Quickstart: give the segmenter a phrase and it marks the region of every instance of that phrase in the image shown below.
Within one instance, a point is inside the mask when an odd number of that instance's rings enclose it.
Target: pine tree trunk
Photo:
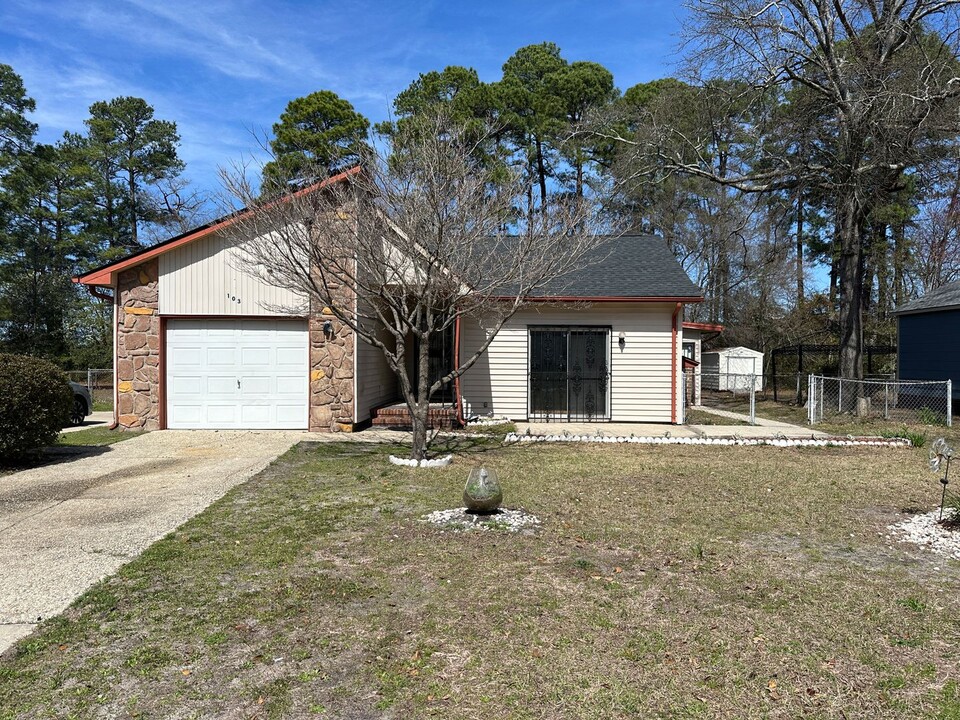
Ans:
[[[803,252],[804,248],[803,231],[803,227],[804,211],[802,194],[798,192],[797,203],[796,227],[796,306],[798,309],[802,307],[805,299],[804,276],[804,261]]]
[[[536,150],[537,170],[539,178],[539,183],[541,198],[541,206],[545,205],[547,192],[546,185],[546,171],[543,157],[542,142],[538,137],[535,142]]]
[[[904,223],[898,223],[893,226],[894,254],[894,272],[893,287],[894,305],[898,306],[902,304],[906,301],[905,284],[904,278],[905,274],[906,254],[906,247],[904,227]]]
[[[840,377],[850,379],[862,379],[863,373],[862,355],[863,335],[862,303],[863,299],[863,262],[861,242],[861,225],[858,204],[851,190],[845,189],[838,200],[837,221],[839,252],[839,265],[838,269],[839,289],[840,363]]]

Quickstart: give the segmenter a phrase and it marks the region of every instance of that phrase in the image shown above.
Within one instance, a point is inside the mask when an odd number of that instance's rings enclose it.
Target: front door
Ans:
[[[610,331],[606,328],[579,327],[530,328],[529,347],[530,353],[529,390],[531,420],[552,421],[609,421],[609,363]]]

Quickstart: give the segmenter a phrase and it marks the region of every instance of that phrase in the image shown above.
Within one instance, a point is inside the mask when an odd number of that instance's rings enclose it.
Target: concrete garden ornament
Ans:
[[[477,514],[489,514],[497,511],[502,501],[502,490],[495,471],[480,467],[471,470],[463,492],[463,499],[467,512]]]

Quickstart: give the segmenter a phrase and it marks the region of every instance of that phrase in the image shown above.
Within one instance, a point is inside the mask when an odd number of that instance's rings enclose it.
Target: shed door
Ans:
[[[167,427],[171,429],[307,429],[309,392],[308,371],[309,338],[306,321],[290,319],[197,319],[169,319],[166,330],[166,377]]]

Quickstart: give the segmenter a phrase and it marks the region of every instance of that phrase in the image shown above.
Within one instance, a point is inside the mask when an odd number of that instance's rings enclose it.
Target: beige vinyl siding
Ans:
[[[610,328],[610,396],[611,422],[671,422],[672,373],[679,373],[672,365],[673,355],[671,322],[675,305],[667,303],[597,303],[586,307],[536,306],[522,310],[506,324],[474,367],[467,371],[460,382],[465,414],[495,414],[522,421],[528,415],[528,327],[538,325],[598,326]],[[463,319],[461,330],[461,360],[466,360],[485,338],[489,323],[476,319]],[[620,331],[625,334],[625,345],[622,352],[618,345]],[[680,356],[680,332],[676,336],[677,363]]]
[[[305,315],[305,303],[302,297],[289,290],[271,285],[260,278],[255,268],[245,259],[242,251],[231,242],[228,229],[166,252],[159,256],[159,312],[163,315],[261,316]]]
[[[356,357],[357,389],[356,422],[363,422],[370,419],[370,410],[377,407],[399,399],[400,395],[396,374],[390,369],[381,350],[358,338],[355,348]],[[393,337],[386,328],[380,327],[377,337],[391,348],[394,343]]]

